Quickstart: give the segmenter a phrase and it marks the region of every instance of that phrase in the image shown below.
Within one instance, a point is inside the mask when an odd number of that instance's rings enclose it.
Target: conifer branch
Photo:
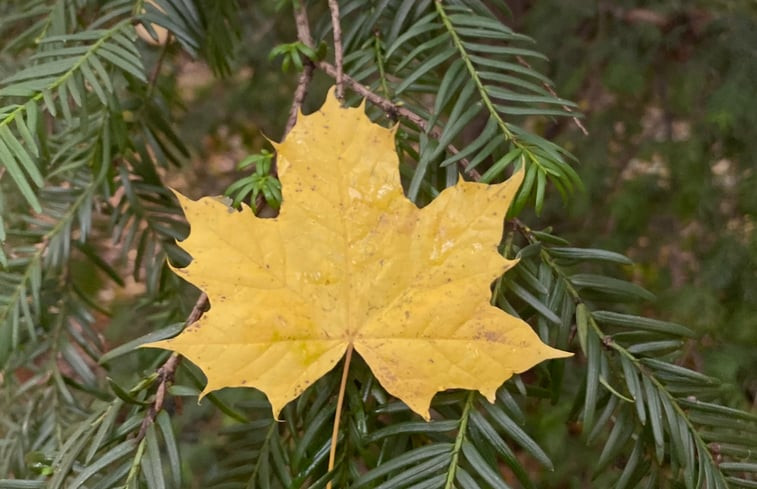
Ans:
[[[572,119],[574,123],[581,131],[585,136],[589,135],[588,131],[577,116],[573,116]],[[515,56],[518,63],[530,70],[532,69],[531,65],[521,56]],[[542,85],[550,94],[556,98],[558,98],[557,94],[550,84],[542,82]],[[574,112],[570,107],[566,105],[562,105],[563,109],[570,113]]]
[[[308,87],[312,78],[314,70],[314,66],[312,60],[305,60],[302,71],[300,75],[291,106],[288,119],[284,131],[284,137],[290,132],[296,122],[298,114],[307,94]],[[313,42],[309,26],[306,9],[302,2],[298,2],[294,10],[295,23],[297,31],[298,40],[308,47],[313,48]]]
[[[328,75],[336,80],[337,86],[337,98],[344,98],[339,95],[340,86],[346,85],[354,91],[382,109],[392,120],[400,116],[415,124],[422,131],[428,131],[428,125],[425,119],[416,113],[385,98],[370,90],[359,82],[342,72],[341,61],[341,40],[338,45],[340,50],[336,57],[337,67],[324,60],[312,65],[319,68]],[[310,32],[309,23],[305,7],[301,2],[295,10],[295,17],[298,40],[309,47],[313,48],[313,42]],[[285,134],[291,129],[296,119],[297,112],[304,98],[305,94],[300,95],[300,86],[304,92],[309,79],[305,80],[305,76],[309,63],[306,63],[295,96],[286,129]],[[479,180],[481,176],[475,169],[468,169],[469,161],[465,158],[461,158],[458,162],[459,167],[474,180]],[[429,134],[435,138],[439,138],[441,134],[440,128],[434,127]],[[449,152],[455,156],[459,151],[454,145],[448,145]],[[312,69],[307,76],[312,78]]]
[[[343,75],[343,80],[344,84],[357,93],[386,112],[389,117],[393,119],[399,116],[404,118],[416,125],[422,131],[428,131],[428,125],[425,119],[419,115],[405,107],[396,104],[372,91],[356,80],[347,75]],[[458,163],[459,167],[474,180],[479,180],[481,176],[475,169],[468,169],[469,161],[463,157]],[[320,69],[333,78],[336,78],[338,72],[335,66],[325,61],[321,61],[317,65]],[[429,132],[430,136],[438,139],[442,133],[438,127],[434,127]],[[460,152],[454,145],[448,145],[447,149],[454,155]]]
[[[168,388],[173,382],[175,373],[183,357],[174,351],[157,371],[158,385],[154,401],[148,410],[142,422],[136,439],[141,440],[144,436],[147,430],[163,407],[165,399],[165,395]],[[208,296],[203,291],[200,295],[187,319],[186,324],[188,326],[198,321],[205,311],[208,305]]]

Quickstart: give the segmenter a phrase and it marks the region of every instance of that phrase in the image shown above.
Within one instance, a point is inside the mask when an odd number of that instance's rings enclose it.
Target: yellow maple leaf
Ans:
[[[146,345],[174,350],[197,364],[209,378],[203,394],[223,387],[252,386],[266,392],[276,417],[285,404],[295,398],[354,349],[366,361],[383,388],[428,420],[430,402],[436,392],[450,388],[477,389],[492,402],[497,388],[510,377],[546,359],[571,355],[543,344],[528,324],[490,305],[490,283],[516,263],[497,253],[505,214],[524,176],[522,171],[498,186],[460,181],[444,191],[425,208],[419,209],[403,195],[394,145],[395,130],[372,124],[363,108],[342,108],[332,93],[318,112],[300,118],[283,143],[275,145],[284,201],[278,218],[260,220],[246,207],[239,213],[213,197],[194,201],[178,195],[192,231],[181,246],[194,258],[188,267],[174,271],[207,293],[212,309],[175,338]]]

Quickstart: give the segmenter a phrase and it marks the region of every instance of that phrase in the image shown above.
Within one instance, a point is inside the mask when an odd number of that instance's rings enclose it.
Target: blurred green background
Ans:
[[[581,245],[597,246],[625,252],[635,261],[639,280],[660,298],[643,313],[687,324],[704,336],[700,343],[688,348],[689,361],[700,369],[732,383],[734,395],[753,405],[757,386],[757,239],[755,228],[757,192],[757,3],[749,1],[631,1],[609,2],[546,0],[520,3],[521,11],[515,11],[516,28],[534,37],[551,59],[549,70],[561,95],[581,103],[589,136],[584,136],[566,121],[544,130],[576,155],[587,191],[572,201],[565,221],[565,209],[554,207],[542,217],[550,223],[561,222],[556,230]]]

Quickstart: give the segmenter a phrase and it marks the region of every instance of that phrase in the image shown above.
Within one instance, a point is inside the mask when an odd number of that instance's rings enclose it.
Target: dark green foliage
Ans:
[[[523,26],[551,56],[554,75],[562,92],[592,109],[586,124],[592,136],[586,139],[562,124],[550,130],[560,141],[581,156],[582,164],[577,170],[591,191],[571,202],[584,224],[578,242],[629,251],[640,266],[645,279],[655,290],[665,290],[655,308],[657,313],[686,323],[722,342],[757,344],[755,281],[755,231],[752,222],[757,209],[753,190],[756,147],[752,129],[757,122],[754,98],[749,96],[757,70],[757,58],[754,54],[756,13],[752,1],[665,3],[654,7],[638,2],[626,2],[614,9],[598,10],[591,1],[563,2],[537,1],[523,18]],[[717,371],[721,361],[704,357],[707,370]],[[743,372],[757,368],[754,354]],[[562,209],[553,208],[547,219],[564,214]]]
[[[596,2],[520,2],[513,13],[501,1],[347,0],[340,2],[345,73],[390,105],[366,104],[369,115],[383,125],[398,123],[397,142],[406,194],[421,206],[459,178],[496,182],[524,165],[526,177],[508,221],[500,251],[520,263],[493,285],[493,304],[531,323],[545,343],[577,353],[574,359],[546,362],[504,384],[492,404],[474,392],[452,391],[436,395],[429,424],[387,395],[359,357],[350,368],[333,472],[327,470],[340,371],[326,375],[273,420],[266,398],[252,389],[228,389],[195,401],[205,382],[195,365],[138,345],[175,335],[208,305],[166,265],[183,266],[191,259],[175,245],[188,231],[169,186],[194,196],[223,193],[263,214],[275,212],[285,195],[260,132],[280,140],[298,76],[278,71],[316,68],[304,109],[319,106],[327,82],[318,64],[333,62],[332,28],[325,2],[307,2],[315,46],[298,39],[292,14],[301,1],[244,2],[200,0],[11,0],[0,3],[0,448],[0,488],[130,488],[323,488],[331,480],[336,488],[716,488],[757,486],[757,417],[747,409],[754,396],[755,254],[754,142],[755,16],[750,5],[642,8],[629,1],[598,9]],[[668,276],[649,242],[659,249],[679,242],[701,263],[700,278],[684,285]],[[576,131],[579,105],[590,113],[588,138]],[[688,123],[689,138],[673,137],[674,121]],[[158,25],[170,31],[170,41],[154,46]],[[713,338],[727,344],[722,353],[707,348]],[[207,67],[209,75],[185,75],[196,66]],[[640,283],[665,292],[659,300]],[[649,162],[639,173],[632,158]],[[359,99],[347,86],[348,104]]]

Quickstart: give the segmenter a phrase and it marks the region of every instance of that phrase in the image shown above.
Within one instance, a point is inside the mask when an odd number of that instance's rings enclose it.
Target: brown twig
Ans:
[[[308,87],[313,75],[314,67],[312,61],[306,60],[303,67],[294,96],[290,110],[289,117],[284,132],[284,137],[288,134],[296,122],[297,116],[307,94]],[[297,2],[294,12],[295,22],[297,32],[298,40],[308,47],[313,48],[313,42],[310,30],[305,7],[302,2]]]
[[[156,417],[163,407],[167,389],[173,382],[175,373],[183,357],[174,351],[170,356],[157,371],[158,386],[156,391],[155,398],[147,413],[143,419],[136,439],[141,440],[144,436],[148,428],[154,421]],[[208,303],[208,298],[205,293],[201,293],[186,321],[186,325],[190,325],[196,322],[204,313]]]
[[[156,87],[158,77],[160,73],[161,69],[166,57],[170,45],[172,41],[172,36],[170,32],[166,38],[165,42],[161,48],[160,53],[155,65],[152,70],[148,80],[148,99]]]
[[[343,100],[344,96],[343,81],[343,49],[341,37],[341,32],[339,8],[337,0],[328,0],[329,9],[331,14],[335,58],[336,72],[336,96],[339,100]]]
[[[195,304],[190,314],[187,319],[186,324],[188,326],[199,320],[202,315],[203,315],[208,304],[208,296],[203,292],[198,299]]]
[[[284,137],[288,134],[296,122],[299,111],[307,94],[308,87],[313,75],[314,67],[312,63],[308,62],[304,64],[304,66],[299,78],[298,83],[291,106],[288,120],[284,130]]]
[[[321,61],[312,66],[319,68],[328,75],[337,80],[337,92],[340,88],[340,77],[342,86],[346,85],[352,90],[365,98],[382,109],[390,118],[395,119],[400,116],[415,124],[421,131],[428,132],[433,137],[438,139],[442,132],[436,127],[429,129],[425,119],[405,107],[400,106],[370,90],[356,80],[343,73],[340,66],[335,66],[325,61]],[[295,17],[298,40],[311,48],[313,43],[309,27],[309,23],[304,5],[300,2],[295,10]],[[463,158],[458,161],[459,167],[474,180],[478,181],[481,176],[475,169],[467,169],[469,161]],[[449,153],[458,154],[459,150],[452,145],[448,145]],[[340,40],[339,45],[339,52],[336,56],[337,63],[342,61]],[[293,108],[297,100],[297,92],[294,99]],[[290,111],[290,121],[293,115]],[[296,118],[296,111],[294,117]]]
[[[578,117],[574,116],[573,115],[572,119],[576,126],[581,130],[584,135],[588,135],[589,134],[587,130]],[[558,98],[558,95],[550,85],[546,83],[542,83],[543,87],[554,97]],[[520,56],[516,56],[516,60],[523,66],[528,69],[532,69],[531,65]],[[565,105],[561,105],[563,109],[570,113],[574,112],[571,108]]]
[[[441,135],[440,130],[436,127],[429,129],[425,119],[419,115],[404,107],[395,104],[389,100],[373,92],[346,74],[342,76],[344,84],[357,93],[379,107],[392,117],[400,116],[408,120],[417,126],[423,131],[428,133],[433,137],[438,139]],[[321,61],[316,65],[322,70],[331,77],[336,77],[337,73],[336,67],[325,61]],[[467,159],[463,158],[458,163],[461,168],[470,176],[475,180],[480,179],[480,174],[473,169],[466,169],[469,163]],[[453,154],[459,153],[456,147],[449,145],[448,150]]]
[[[305,6],[301,1],[298,1],[294,13],[298,40],[307,46],[313,48],[314,43],[310,32],[309,23]]]

